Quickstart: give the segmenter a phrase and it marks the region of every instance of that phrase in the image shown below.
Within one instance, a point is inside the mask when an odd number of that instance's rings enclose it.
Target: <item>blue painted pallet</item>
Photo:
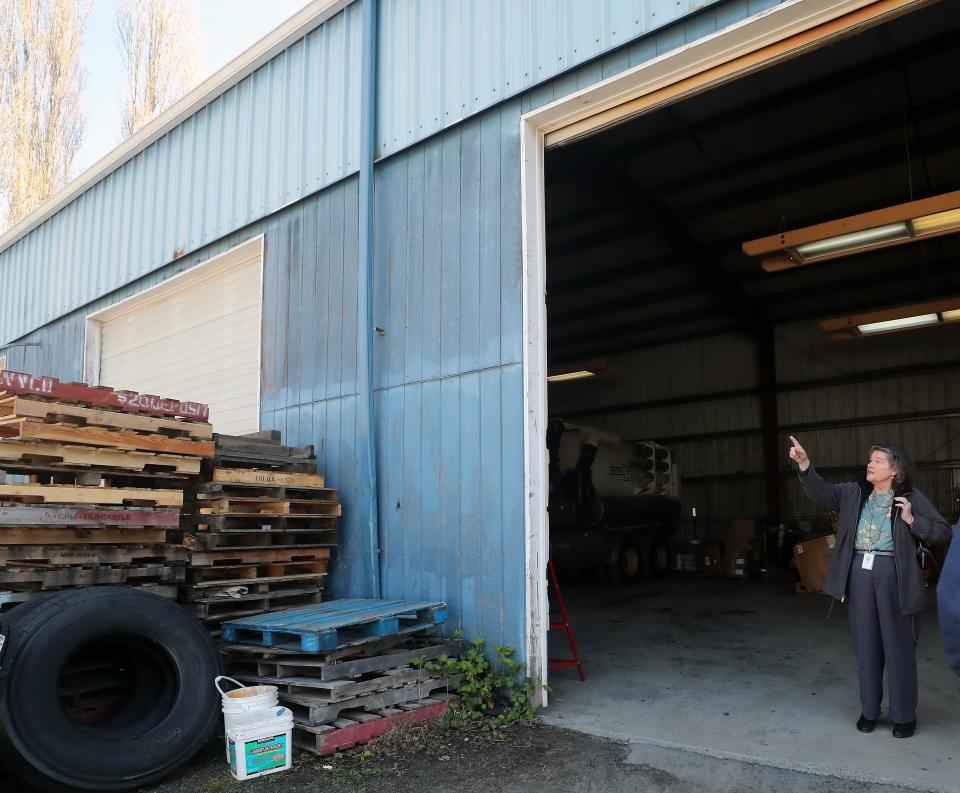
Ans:
[[[236,619],[222,624],[222,636],[225,642],[294,649],[308,653],[317,653],[365,643],[387,636],[411,633],[435,627],[447,621],[449,612],[444,602],[361,599],[343,599],[261,615]]]

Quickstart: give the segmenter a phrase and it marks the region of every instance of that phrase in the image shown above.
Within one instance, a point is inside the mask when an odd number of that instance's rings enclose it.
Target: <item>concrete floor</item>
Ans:
[[[635,744],[683,749],[718,758],[734,759],[859,781],[897,785],[917,790],[956,793],[960,760],[960,683],[944,661],[933,610],[923,616],[918,654],[921,691],[917,734],[910,740],[893,739],[887,719],[870,736],[857,732],[854,725],[860,713],[855,666],[845,608],[838,605],[828,621],[829,598],[788,593],[781,584],[674,577],[664,582],[628,588],[568,585],[564,592],[588,678],[581,684],[572,669],[551,675],[552,695],[542,721],[593,734],[626,739]],[[551,632],[552,655],[566,654],[563,632]]]

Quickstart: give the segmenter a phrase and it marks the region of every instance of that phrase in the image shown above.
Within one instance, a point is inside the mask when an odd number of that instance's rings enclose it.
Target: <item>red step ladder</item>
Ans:
[[[583,666],[574,637],[568,614],[558,582],[555,567],[551,557],[548,561],[549,583],[552,587],[560,615],[558,620],[551,619],[549,623],[549,630],[565,629],[572,655],[570,658],[548,658],[548,671],[560,671],[572,667],[576,667],[581,681],[585,681],[585,675]]]

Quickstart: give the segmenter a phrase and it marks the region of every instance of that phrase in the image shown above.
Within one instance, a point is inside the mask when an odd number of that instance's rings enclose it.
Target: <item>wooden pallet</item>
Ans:
[[[0,502],[9,501],[21,503],[78,505],[122,505],[133,504],[143,506],[181,506],[183,502],[183,491],[177,490],[142,488],[123,488],[92,486],[77,486],[46,484],[0,484]]]
[[[182,533],[182,543],[193,551],[202,552],[235,549],[239,551],[261,548],[290,547],[325,548],[329,550],[338,546],[339,535],[336,531],[319,532],[312,530],[299,532],[286,530],[265,531],[253,528],[244,530],[232,530],[228,532],[216,532]],[[251,557],[246,556],[246,564],[251,563]]]
[[[44,376],[35,376],[8,370],[0,370],[0,397],[15,395],[28,395],[136,413],[146,413],[151,415],[180,417],[186,420],[206,422],[209,417],[209,408],[206,404],[172,399],[129,391],[119,391],[103,386],[90,386],[83,383],[62,382],[56,378]]]
[[[212,457],[214,451],[213,442],[155,434],[144,434],[122,429],[112,429],[96,426],[81,426],[65,423],[48,423],[28,418],[7,418],[0,422],[0,438],[33,442],[42,441],[54,443],[107,448],[189,456],[201,458]]]
[[[18,562],[35,563],[39,562],[51,565],[70,565],[87,566],[96,564],[103,565],[131,564],[160,561],[185,563],[187,558],[186,549],[180,546],[165,544],[139,545],[113,545],[97,546],[75,545],[70,546],[42,545],[0,546],[0,564],[10,564]]]
[[[282,487],[301,489],[325,489],[325,479],[323,475],[265,470],[234,468],[217,468],[212,471],[212,484],[248,485],[255,486]]]
[[[213,436],[212,426],[207,423],[189,421],[104,409],[89,408],[73,403],[52,401],[14,396],[0,399],[0,421],[18,417],[39,419],[48,422],[68,421],[77,424],[158,434],[173,437],[188,437],[201,440],[210,440]]]
[[[127,566],[61,567],[53,567],[46,569],[18,569],[7,563],[0,571],[0,588],[24,591],[35,591],[71,587],[124,584],[136,580],[149,580],[156,583],[172,584],[182,580],[184,572],[182,565],[170,565],[163,563]],[[34,562],[25,562],[29,566],[34,566]]]
[[[207,550],[191,550],[190,561],[192,567],[209,567],[242,566],[327,560],[330,558],[330,548],[313,545],[309,546],[266,546],[230,547]]]
[[[245,436],[215,435],[216,453],[214,462],[217,467],[238,467],[268,469],[281,469],[288,472],[316,473],[316,460],[313,446],[299,448],[281,445],[279,432],[274,431]]]
[[[49,592],[24,592],[0,591],[0,611],[5,611],[21,603],[28,602],[35,599],[46,596]],[[142,591],[172,600],[176,599],[177,589],[176,585],[148,583],[142,584],[131,583],[130,586]]]
[[[307,676],[324,681],[343,679],[372,672],[384,672],[391,669],[408,666],[417,659],[433,660],[445,655],[455,655],[460,651],[457,643],[408,641],[402,649],[392,648],[372,656],[330,660],[318,656],[261,654],[256,655],[232,650],[235,646],[225,645],[224,664],[231,674],[252,674],[280,679],[290,677]]]
[[[229,497],[199,501],[188,506],[199,515],[211,515],[256,516],[267,515],[300,516],[314,517],[325,516],[339,517],[341,513],[341,506],[336,500],[306,499],[294,499],[278,500],[255,497]]]
[[[384,636],[411,633],[435,627],[448,619],[447,604],[424,601],[400,601],[357,599],[343,599],[313,607],[287,611],[282,614],[267,615],[251,620],[236,620],[222,627],[225,641],[266,646],[286,646],[310,653],[357,644]]]
[[[310,675],[279,678],[245,673],[236,678],[241,681],[261,685],[277,686],[283,697],[296,701],[300,698],[312,704],[332,704],[345,702],[361,697],[407,686],[414,683],[422,683],[426,686],[438,681],[433,680],[434,676],[422,669],[407,666],[388,670],[366,673],[356,678],[345,678],[330,680],[324,680]],[[442,681],[440,685],[445,685],[447,681]]]
[[[295,725],[294,736],[296,746],[301,749],[322,756],[355,746],[364,744],[400,726],[438,720],[457,699],[451,696],[436,696],[372,712],[360,710],[343,712],[332,724],[320,726]]]
[[[212,567],[192,567],[188,572],[186,584],[198,588],[241,584],[255,580],[282,577],[299,574],[326,573],[328,568],[328,560],[285,562],[262,564],[235,564]]]
[[[323,515],[279,515],[264,514],[203,515],[185,514],[182,521],[185,526],[192,526],[197,531],[225,533],[246,532],[253,531],[257,532],[272,531],[280,533],[287,532],[319,532],[336,530],[337,522],[335,517]]]
[[[216,591],[234,587],[243,587],[247,589],[249,599],[255,599],[256,594],[277,594],[293,586],[304,592],[303,586],[322,587],[326,572],[304,573],[281,576],[206,582],[200,585],[185,585],[181,587],[180,596],[181,602],[197,602],[204,603],[223,602],[215,597]]]
[[[424,677],[420,680],[341,700],[326,702],[323,697],[312,697],[308,694],[300,693],[280,693],[280,702],[293,712],[295,723],[304,726],[318,726],[331,723],[346,710],[376,711],[385,708],[422,700],[436,693],[449,694],[454,690],[454,685],[449,681],[434,677]]]
[[[319,587],[304,587],[300,590],[245,596],[238,599],[223,599],[213,603],[191,603],[181,604],[184,609],[203,621],[220,623],[229,619],[253,617],[273,611],[284,610],[296,607],[313,605],[321,602],[321,591]]]
[[[179,526],[180,513],[176,508],[148,508],[84,507],[51,505],[0,504],[0,527],[83,527],[87,528],[102,527],[154,527],[175,528]]]
[[[201,465],[200,458],[98,447],[89,447],[80,445],[0,440],[0,468],[8,470],[31,470],[35,469],[52,470],[60,466],[75,468],[117,469],[133,471],[168,471],[186,475],[199,473]]]
[[[330,488],[310,488],[281,485],[247,484],[230,484],[203,482],[189,487],[190,498],[199,502],[222,499],[257,499],[278,501],[287,500],[317,500],[335,503],[338,499],[338,491]]]
[[[138,545],[164,543],[168,537],[164,528],[96,528],[90,529],[62,528],[19,527],[17,528],[0,528],[0,546],[25,545],[86,545],[93,544],[102,545],[133,544]]]

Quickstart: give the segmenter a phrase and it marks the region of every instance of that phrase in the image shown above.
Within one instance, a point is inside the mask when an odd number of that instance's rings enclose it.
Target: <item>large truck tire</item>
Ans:
[[[672,545],[668,537],[663,534],[655,534],[644,537],[643,552],[643,578],[648,581],[656,581],[661,580],[669,575],[672,555]]]
[[[171,601],[136,589],[120,587],[96,587],[54,593],[15,609],[0,620],[0,762],[25,782],[46,791],[126,791],[160,780],[192,757],[205,744],[218,720],[219,695],[212,682],[220,670],[217,649],[203,625]]]
[[[611,582],[616,586],[633,584],[639,582],[642,577],[643,554],[640,540],[632,535],[628,535],[617,539],[606,565],[607,574]]]

